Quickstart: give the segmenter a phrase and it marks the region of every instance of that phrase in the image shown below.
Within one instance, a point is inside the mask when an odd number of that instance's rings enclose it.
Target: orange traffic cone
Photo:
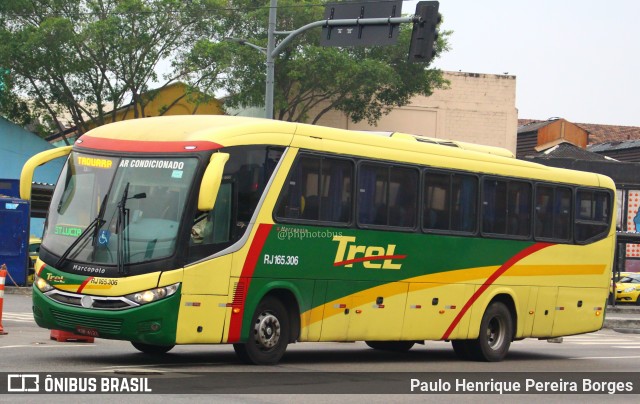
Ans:
[[[5,281],[7,273],[7,269],[5,264],[1,264],[3,265],[0,268],[0,335],[4,335],[8,334],[8,333],[4,331],[2,324],[2,319],[3,305],[5,285]]]

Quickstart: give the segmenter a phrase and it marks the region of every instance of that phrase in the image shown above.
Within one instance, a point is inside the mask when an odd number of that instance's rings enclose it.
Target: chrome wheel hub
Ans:
[[[277,317],[269,313],[261,313],[257,319],[255,325],[254,330],[256,342],[262,349],[270,349],[276,346],[279,341],[281,333],[281,326]]]

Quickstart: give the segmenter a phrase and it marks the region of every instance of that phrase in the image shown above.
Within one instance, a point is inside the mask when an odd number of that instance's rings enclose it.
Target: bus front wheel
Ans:
[[[503,360],[507,354],[513,337],[514,329],[513,320],[509,308],[502,302],[497,301],[490,304],[482,317],[479,336],[476,340],[465,341],[466,346],[461,353],[466,350],[469,356],[473,359],[480,361],[495,362]]]
[[[241,360],[249,364],[264,365],[275,365],[283,356],[288,344],[290,336],[290,329],[288,313],[282,303],[277,299],[273,297],[268,297],[260,302],[253,316],[249,337],[246,343],[238,343],[233,345],[236,353]]]
[[[164,354],[170,351],[175,345],[154,345],[137,342],[130,342],[137,350],[146,354]]]

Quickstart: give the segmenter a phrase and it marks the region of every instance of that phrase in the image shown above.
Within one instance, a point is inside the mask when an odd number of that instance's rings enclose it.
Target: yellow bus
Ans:
[[[21,181],[22,198],[29,199],[33,169],[52,158],[69,155],[53,194],[36,269],[33,296],[34,319],[42,327],[111,339],[127,340],[144,353],[165,353],[178,344],[232,344],[240,359],[252,364],[275,364],[281,359],[289,343],[309,341],[365,341],[370,348],[403,352],[426,340],[449,341],[460,358],[488,361],[503,360],[513,340],[554,337],[595,331],[601,329],[611,276],[615,239],[614,182],[602,175],[553,168],[518,160],[504,149],[431,139],[399,133],[368,133],[268,120],[222,116],[174,116],[123,121],[92,129],[71,146],[37,154],[24,165]]]

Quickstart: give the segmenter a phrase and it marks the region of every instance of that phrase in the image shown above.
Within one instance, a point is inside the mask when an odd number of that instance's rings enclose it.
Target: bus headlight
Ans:
[[[40,291],[44,293],[54,289],[45,279],[36,275],[33,275],[37,278],[34,282],[34,284]]]
[[[141,305],[149,303],[163,299],[172,295],[177,291],[180,284],[178,283],[168,286],[142,291],[124,296],[130,300]]]

